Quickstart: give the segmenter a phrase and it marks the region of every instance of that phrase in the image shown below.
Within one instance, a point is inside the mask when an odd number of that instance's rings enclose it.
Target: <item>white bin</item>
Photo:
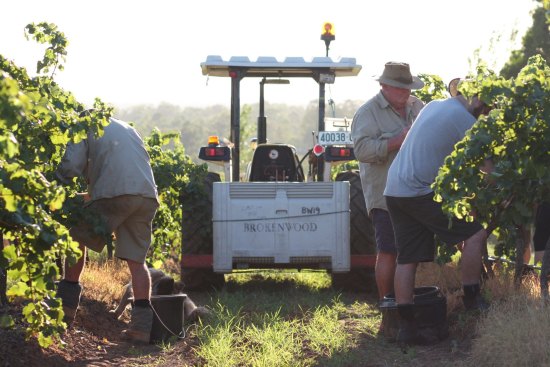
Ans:
[[[350,213],[349,208],[349,181],[304,183],[288,182],[240,182],[236,183],[216,182],[213,188],[213,232],[214,236],[213,253],[213,267],[215,272],[230,273],[235,262],[236,267],[256,267],[269,268],[271,263],[275,267],[294,268],[298,265],[311,264],[328,268],[335,272],[348,272],[350,267],[349,230]]]

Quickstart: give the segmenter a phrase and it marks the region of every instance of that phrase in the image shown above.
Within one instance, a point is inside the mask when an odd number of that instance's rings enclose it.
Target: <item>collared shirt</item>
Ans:
[[[406,108],[406,119],[400,116],[392,107],[380,91],[380,92],[360,107],[354,115],[351,129],[355,155],[359,163],[362,187],[368,213],[374,208],[388,210],[383,194],[386,183],[388,170],[398,151],[388,152],[388,140],[400,134],[404,128],[411,126],[414,120],[424,106],[423,102],[414,96],[410,96]]]
[[[68,144],[65,153],[59,166],[56,171],[57,178],[66,183],[74,177],[84,177],[88,183],[88,192],[91,197],[91,201],[125,195],[134,195],[151,198],[158,200],[158,194],[150,162],[150,158],[139,133],[130,125],[120,120],[111,119],[109,125],[105,127],[103,136],[97,139],[89,134],[88,138],[76,144]]]

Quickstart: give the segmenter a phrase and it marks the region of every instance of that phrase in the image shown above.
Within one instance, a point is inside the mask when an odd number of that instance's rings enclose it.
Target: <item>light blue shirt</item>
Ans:
[[[398,197],[416,197],[426,195],[433,191],[431,187],[445,159],[454,149],[455,144],[463,139],[467,130],[471,128],[476,119],[457,98],[432,101],[423,108],[409,131],[398,153],[389,169],[384,195]]]

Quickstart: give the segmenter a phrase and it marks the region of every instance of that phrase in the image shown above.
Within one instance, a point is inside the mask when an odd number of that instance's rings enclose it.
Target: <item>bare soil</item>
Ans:
[[[20,314],[22,308],[21,304],[13,304],[0,311],[9,313],[19,320],[15,328],[9,329],[0,329],[0,367],[63,366],[193,366],[201,365],[201,361],[194,352],[194,348],[198,346],[198,341],[192,334],[174,343],[170,347],[164,348],[160,345],[143,345],[135,346],[121,340],[119,334],[126,327],[128,319],[116,320],[109,313],[109,307],[101,302],[83,298],[74,325],[63,336],[64,345],[57,344],[43,350],[34,339],[25,340]],[[444,366],[460,365],[468,355],[475,321],[471,318],[471,325],[464,325],[464,319],[460,323],[451,313],[450,318],[450,335],[448,339],[432,346],[416,347],[405,364],[409,366]],[[361,335],[354,326],[354,319],[342,320],[350,333],[355,333],[359,339],[359,345],[371,345],[383,336]],[[388,366],[403,365],[403,361],[399,362],[384,359],[384,350],[399,348],[393,343],[382,343],[380,354],[380,363],[372,364],[372,358],[368,366]],[[365,301],[364,295],[357,295],[358,299]],[[201,298],[201,294],[197,294],[192,297]]]
[[[192,366],[197,365],[192,348],[197,341],[192,338],[186,338],[179,341],[169,348],[163,348],[158,345],[133,345],[120,339],[119,334],[128,324],[123,320],[117,320],[109,313],[106,305],[97,301],[83,298],[73,327],[67,330],[62,338],[64,345],[59,343],[43,350],[34,339],[25,340],[23,325],[20,320],[21,305],[10,305],[6,311],[19,320],[15,328],[9,329],[0,329],[0,366],[22,366],[26,367],[37,366],[121,366],[144,365],[153,364],[157,366],[187,365]]]

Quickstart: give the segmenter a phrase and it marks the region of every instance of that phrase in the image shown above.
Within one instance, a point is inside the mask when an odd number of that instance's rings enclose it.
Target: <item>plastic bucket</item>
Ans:
[[[418,287],[414,289],[414,313],[418,329],[428,329],[441,340],[445,339],[448,335],[447,312],[447,305],[446,298],[437,286],[426,286],[424,287]],[[384,329],[384,336],[390,340],[395,340],[399,329],[397,305],[395,299],[395,295],[392,293],[385,296],[379,307],[382,314]]]
[[[151,343],[166,341],[172,336],[183,337],[184,313],[184,302],[187,295],[185,294],[175,294],[173,295],[157,295],[151,296],[151,304],[154,311],[154,315],[150,338]]]

